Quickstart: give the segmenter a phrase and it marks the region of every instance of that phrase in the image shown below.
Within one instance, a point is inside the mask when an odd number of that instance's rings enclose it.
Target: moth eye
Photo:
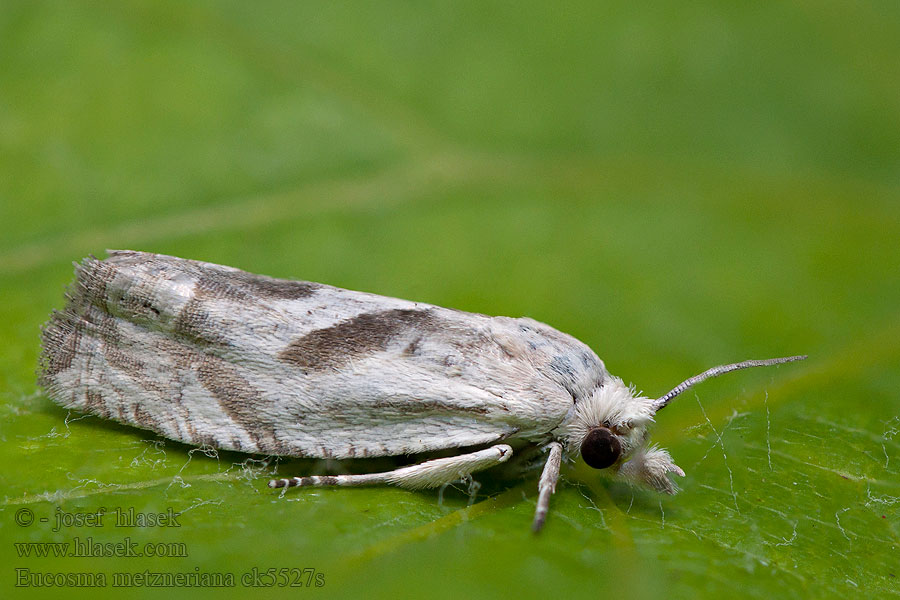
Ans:
[[[621,443],[616,436],[613,435],[610,430],[604,427],[598,427],[590,430],[581,445],[581,455],[586,464],[596,469],[604,469],[612,465],[619,459],[622,449]]]

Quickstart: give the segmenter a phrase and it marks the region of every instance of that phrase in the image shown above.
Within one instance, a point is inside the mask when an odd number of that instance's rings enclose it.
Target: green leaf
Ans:
[[[285,581],[313,585],[302,593],[343,597],[417,595],[456,597],[891,597],[900,595],[900,312],[900,120],[900,14],[895,4],[653,7],[583,4],[383,3],[81,3],[9,2],[0,15],[0,389],[0,590],[3,597],[166,597],[184,592],[211,599],[233,591],[210,585],[226,575],[243,594],[276,595]],[[542,534],[530,534],[538,473],[484,472],[473,496],[464,485],[418,493],[392,488],[268,490],[270,474],[301,475],[342,467],[306,460],[270,463],[235,453],[207,453],[102,419],[68,413],[48,400],[34,383],[41,323],[61,304],[73,261],[108,248],[128,248],[166,253],[489,314],[528,315],[578,337],[596,350],[612,372],[653,395],[710,366],[745,359],[807,353],[808,362],[728,375],[685,393],[659,415],[653,436],[687,473],[680,495],[664,497],[611,480],[581,464],[567,464]],[[22,556],[31,541],[95,545],[112,554],[119,543],[176,554],[168,557],[100,556]],[[172,526],[116,527],[116,512],[177,514]],[[153,573],[170,578],[171,587],[153,587]],[[276,587],[247,587],[262,583],[272,568]],[[83,521],[103,508],[99,527]]]

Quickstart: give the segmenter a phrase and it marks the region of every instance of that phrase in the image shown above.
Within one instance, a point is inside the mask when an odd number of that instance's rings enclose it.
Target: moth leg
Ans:
[[[540,531],[544,524],[548,512],[550,499],[555,490],[559,475],[563,448],[561,443],[557,442],[552,442],[547,446],[549,449],[549,454],[540,478],[538,487],[539,493],[535,514],[532,526],[532,531],[536,533]]]
[[[271,488],[302,486],[352,486],[382,484],[392,484],[411,489],[420,489],[436,487],[463,479],[472,473],[489,468],[504,462],[512,456],[513,450],[509,445],[499,444],[486,449],[456,456],[436,459],[386,472],[369,474],[297,477],[270,480],[268,484]]]
[[[674,463],[667,451],[655,446],[639,448],[619,469],[617,474],[630,481],[650,487],[659,492],[670,494],[676,494],[679,490],[678,486],[666,475],[670,472],[685,477],[684,471]]]

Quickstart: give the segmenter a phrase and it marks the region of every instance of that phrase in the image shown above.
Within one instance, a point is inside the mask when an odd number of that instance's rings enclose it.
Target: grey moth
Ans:
[[[392,484],[414,489],[441,486],[509,460],[515,440],[546,451],[533,528],[542,528],[563,460],[584,460],[589,466],[668,494],[678,491],[668,474],[685,475],[665,451],[649,443],[648,428],[657,412],[685,389],[708,378],[737,369],[801,360],[804,356],[748,361],[716,367],[689,379],[658,399],[643,397],[607,371],[601,359],[585,343],[529,318],[493,317],[313,283],[271,278],[220,265],[143,252],[111,250],[107,259],[87,258],[76,266],[76,280],[67,293],[67,305],[43,327],[39,384],[61,406],[139,427],[185,443],[267,455],[344,459],[417,454],[457,448],[458,453],[385,472],[351,475],[293,477],[269,481],[271,487]]]

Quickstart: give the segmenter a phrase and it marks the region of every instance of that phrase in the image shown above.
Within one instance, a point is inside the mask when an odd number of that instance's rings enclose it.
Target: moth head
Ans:
[[[620,378],[610,376],[587,397],[576,401],[573,416],[566,426],[566,435],[569,449],[579,448],[584,462],[595,469],[605,469],[622,463],[645,444],[648,425],[652,423],[657,412],[666,406],[679,394],[704,380],[736,370],[760,366],[768,366],[805,359],[806,355],[782,358],[744,361],[739,363],[717,366],[684,381],[663,396],[656,399],[645,398],[633,388],[625,385]]]
[[[573,417],[569,423],[567,435],[568,447],[572,450],[578,448],[585,463],[596,469],[605,469],[621,463],[642,443],[646,433],[646,428],[652,420],[651,399],[644,397],[615,377],[609,377],[587,397],[576,402]]]

